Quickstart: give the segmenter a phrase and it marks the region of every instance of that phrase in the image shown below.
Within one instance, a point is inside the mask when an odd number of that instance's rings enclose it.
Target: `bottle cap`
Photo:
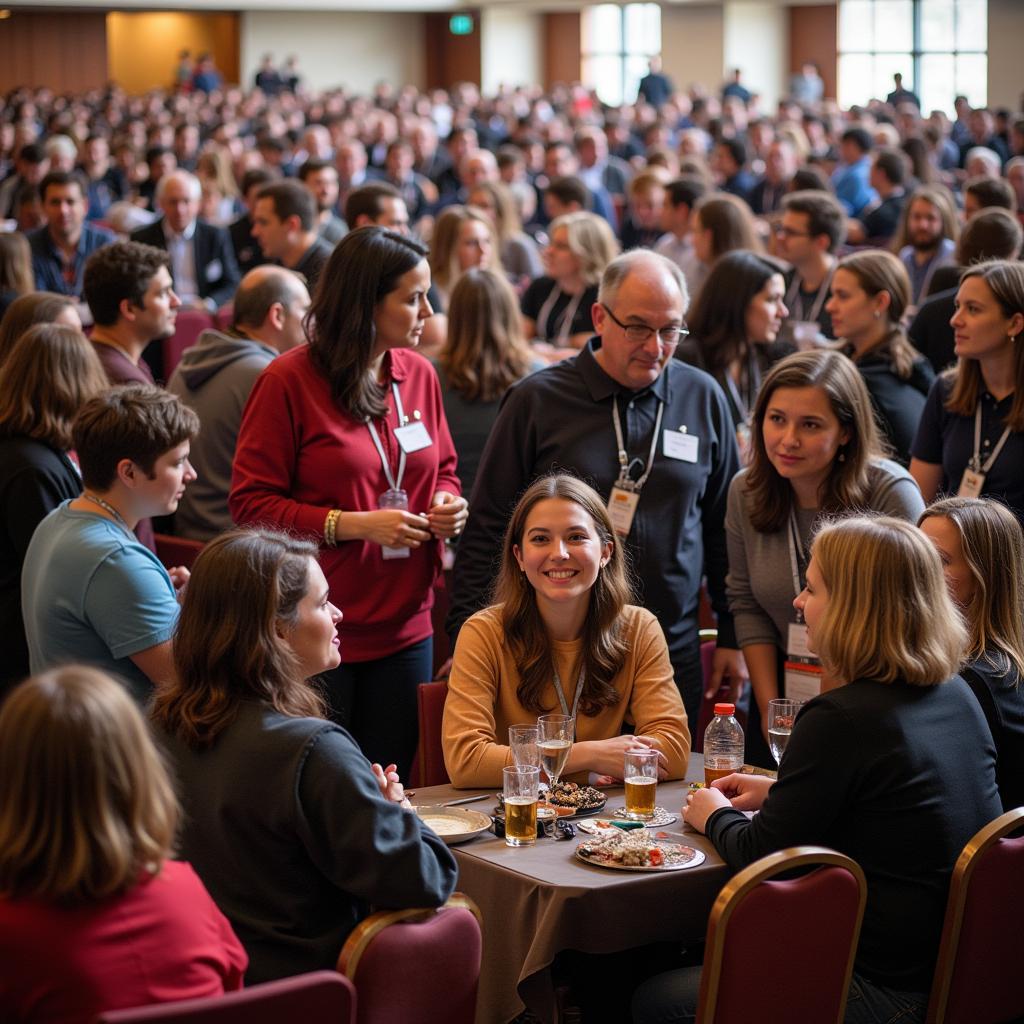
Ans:
[[[735,705],[732,703],[716,703],[714,706],[714,711],[715,715],[733,715],[735,712]]]

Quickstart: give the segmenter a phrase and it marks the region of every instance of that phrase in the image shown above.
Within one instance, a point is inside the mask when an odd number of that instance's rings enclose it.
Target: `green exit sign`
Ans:
[[[473,19],[471,15],[467,14],[457,14],[451,16],[449,22],[449,28],[452,35],[461,36],[472,34],[473,28]]]

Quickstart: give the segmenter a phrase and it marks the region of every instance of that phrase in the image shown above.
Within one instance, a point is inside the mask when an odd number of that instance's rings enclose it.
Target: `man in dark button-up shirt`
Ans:
[[[536,477],[554,470],[577,473],[607,499],[621,473],[612,410],[617,402],[632,481],[648,472],[625,543],[633,571],[637,601],[657,615],[667,638],[676,681],[683,695],[692,730],[696,724],[702,693],[697,624],[701,578],[706,572],[712,603],[719,617],[719,649],[716,653],[716,679],[726,670],[733,679],[744,675],[724,592],[727,561],[724,522],[728,485],[739,467],[734,428],[723,392],[709,375],[672,358],[687,304],[686,286],[676,265],[659,255],[637,249],[614,260],[605,273],[593,315],[597,335],[578,355],[524,379],[507,393],[483,454],[470,503],[471,514],[458,547],[450,628],[454,634],[468,616],[487,603],[506,524],[519,495]],[[653,465],[649,465],[652,439],[655,443]]]

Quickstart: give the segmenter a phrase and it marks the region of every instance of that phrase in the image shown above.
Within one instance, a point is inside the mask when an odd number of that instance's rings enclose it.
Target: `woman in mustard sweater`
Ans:
[[[642,744],[659,749],[662,778],[684,777],[691,745],[685,713],[674,679],[662,630],[653,614],[632,604],[622,553],[601,497],[582,481],[564,474],[535,480],[520,499],[505,534],[494,604],[471,617],[461,629],[454,656],[443,723],[444,758],[453,785],[465,787],[497,786],[512,755],[507,744],[508,725],[532,722],[539,715],[562,712],[576,717],[576,740],[565,769],[566,776],[586,771],[621,779],[624,751]],[[627,723],[636,734],[622,735]]]

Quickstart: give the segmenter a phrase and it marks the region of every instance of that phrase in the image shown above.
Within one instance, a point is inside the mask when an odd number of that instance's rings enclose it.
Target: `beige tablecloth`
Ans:
[[[576,843],[539,840],[533,847],[511,848],[489,833],[453,848],[459,867],[459,889],[477,901],[483,916],[483,964],[477,1010],[477,1024],[500,1024],[516,1017],[526,1005],[546,1022],[554,1021],[554,995],[549,968],[557,953],[567,948],[592,953],[616,952],[654,942],[703,938],[711,905],[730,872],[705,837],[686,829],[685,843],[705,852],[707,860],[696,868],[659,873],[636,873],[612,870],[583,863],[574,857]],[[685,799],[686,782],[660,784],[657,804],[678,815]],[[438,804],[473,793],[445,786],[417,790],[416,804]],[[703,778],[702,758],[693,754],[688,778]],[[608,809],[622,804],[622,789],[609,789]],[[489,813],[494,801],[469,805]],[[684,832],[680,819],[663,831]]]

